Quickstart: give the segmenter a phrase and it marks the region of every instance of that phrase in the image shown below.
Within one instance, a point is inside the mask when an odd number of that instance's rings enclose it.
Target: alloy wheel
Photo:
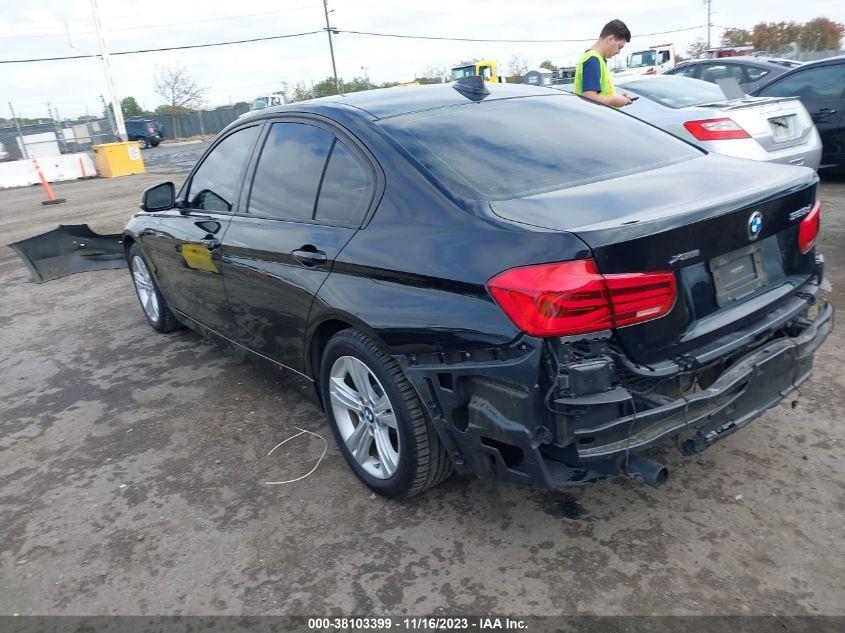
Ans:
[[[341,436],[353,458],[369,475],[381,479],[388,479],[396,473],[400,459],[401,449],[397,418],[389,398],[379,380],[365,363],[353,356],[341,356],[332,364],[329,381],[329,396],[335,420]]]
[[[132,276],[136,290],[142,306],[148,318],[154,323],[159,322],[160,311],[160,307],[154,284],[149,270],[143,259],[136,255],[132,257],[131,267],[132,269]]]

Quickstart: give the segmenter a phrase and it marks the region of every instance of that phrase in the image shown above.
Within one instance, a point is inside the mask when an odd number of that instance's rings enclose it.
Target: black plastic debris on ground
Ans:
[[[83,272],[121,268],[127,266],[120,234],[109,234],[103,235],[96,233],[86,224],[60,226],[53,230],[9,245],[21,258],[30,270],[33,282],[40,283],[73,274]]]

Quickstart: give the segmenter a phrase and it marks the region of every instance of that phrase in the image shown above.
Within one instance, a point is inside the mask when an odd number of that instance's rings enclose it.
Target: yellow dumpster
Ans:
[[[95,157],[95,165],[99,174],[106,177],[115,177],[136,174],[145,173],[145,168],[138,141],[124,142],[103,144],[93,146]]]

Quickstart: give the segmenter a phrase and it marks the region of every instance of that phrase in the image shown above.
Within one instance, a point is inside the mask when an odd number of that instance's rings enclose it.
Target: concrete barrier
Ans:
[[[77,153],[52,156],[38,156],[39,164],[46,178],[50,182],[72,180],[87,176],[96,176],[97,172],[93,161],[87,153]],[[0,163],[0,188],[8,188],[38,184],[40,180],[32,160],[23,160]]]

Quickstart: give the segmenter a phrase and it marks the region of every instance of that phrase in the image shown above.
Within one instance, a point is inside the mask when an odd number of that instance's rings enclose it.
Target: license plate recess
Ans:
[[[715,257],[709,261],[709,266],[713,279],[717,305],[721,307],[735,302],[752,293],[757,289],[766,284],[768,280],[764,265],[761,244],[749,245],[721,256]]]

